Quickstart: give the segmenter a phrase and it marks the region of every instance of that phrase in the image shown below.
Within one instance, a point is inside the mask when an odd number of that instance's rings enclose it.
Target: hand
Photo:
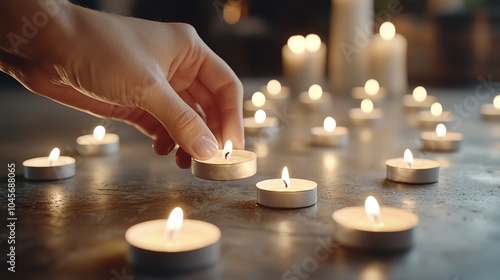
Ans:
[[[212,157],[225,141],[232,140],[236,149],[244,148],[242,121],[242,105],[243,87],[233,71],[204,43],[191,25],[176,23],[161,23],[107,14],[82,8],[65,1],[57,1],[62,7],[45,27],[40,27],[38,34],[26,44],[21,44],[17,50],[7,48],[4,40],[0,49],[0,68],[17,79],[30,90],[64,104],[98,116],[122,120],[133,125],[153,139],[155,151],[162,156],[170,153],[177,143],[180,147],[176,155],[176,163],[182,168],[190,167],[190,157],[205,159]],[[9,32],[19,31],[15,25]],[[20,21],[21,16],[10,20]],[[29,1],[33,6],[38,1]]]

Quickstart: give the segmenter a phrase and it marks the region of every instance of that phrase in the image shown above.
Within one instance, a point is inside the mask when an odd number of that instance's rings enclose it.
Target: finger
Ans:
[[[187,169],[190,168],[191,164],[191,156],[187,153],[181,148],[179,148],[176,153],[175,160],[176,158],[176,163],[178,166],[179,167],[183,169]]]

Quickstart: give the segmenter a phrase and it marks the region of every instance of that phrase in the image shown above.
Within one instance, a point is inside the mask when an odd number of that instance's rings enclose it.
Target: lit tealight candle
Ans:
[[[414,233],[414,229],[418,223],[418,217],[414,214],[400,209],[389,207],[380,207],[377,201],[374,197],[370,196],[365,200],[365,207],[348,207],[335,211],[332,216],[334,223],[334,238],[342,246],[359,249],[374,251],[395,251],[408,249],[413,245]]]
[[[374,79],[368,79],[365,84],[364,87],[356,87],[352,89],[351,94],[354,99],[360,100],[365,99],[369,99],[373,101],[378,101],[382,99],[386,96],[386,92],[385,88],[380,87],[379,83]]]
[[[500,120],[500,95],[497,95],[494,99],[492,104],[486,104],[482,105],[481,110],[481,114],[484,120]]]
[[[278,125],[278,119],[273,117],[267,117],[266,112],[263,110],[257,110],[253,118],[244,118],[243,120],[245,131],[246,132],[252,134],[256,134],[260,132],[265,129],[269,129],[276,128]]]
[[[453,119],[453,115],[451,112],[447,111],[443,111],[443,107],[442,106],[439,102],[434,102],[431,106],[429,111],[422,111],[418,113],[418,117],[420,125],[424,127],[435,127],[437,124],[442,123],[450,123]]]
[[[324,119],[323,127],[314,127],[311,129],[311,133],[313,136],[313,144],[318,146],[341,147],[347,145],[348,141],[348,137],[349,133],[347,127],[338,127],[334,118],[330,117]]]
[[[427,94],[427,90],[423,87],[421,86],[417,86],[413,91],[411,95],[405,95],[402,102],[404,107],[409,110],[422,110],[430,108],[433,103],[436,102],[436,98]]]
[[[329,103],[331,99],[331,94],[327,92],[324,92],[321,86],[317,84],[314,84],[309,87],[308,91],[304,91],[300,93],[299,97],[299,101],[303,104],[307,105],[309,108],[314,109],[322,108],[329,104]]]
[[[282,49],[282,56],[284,76],[293,93],[298,93],[307,89],[312,84],[321,83],[324,79],[326,63],[326,45],[322,43],[320,37],[315,34],[310,34],[305,37],[300,35],[291,36],[288,40],[286,45]]]
[[[120,147],[119,142],[119,136],[115,134],[107,133],[104,127],[99,125],[94,130],[92,135],[85,135],[81,136],[76,139],[77,146],[77,150],[80,155],[87,156],[105,155],[114,154],[118,152]]]
[[[424,150],[431,151],[435,151],[450,152],[459,150],[464,136],[460,133],[452,132],[447,132],[446,126],[443,124],[437,124],[435,132],[430,131],[428,132],[424,132],[421,134],[422,148]]]
[[[358,125],[372,125],[378,123],[381,118],[383,114],[382,110],[374,108],[373,102],[369,99],[365,99],[361,101],[360,108],[354,108],[350,109],[349,114],[351,120],[353,124]]]
[[[281,84],[278,80],[274,79],[271,79],[267,84],[267,85],[262,87],[261,89],[262,91],[265,95],[268,100],[274,104],[279,105],[280,105],[287,101],[290,95],[290,91],[289,87],[283,86]]]
[[[438,182],[439,178],[439,171],[440,167],[439,163],[433,160],[416,158],[414,159],[410,149],[405,149],[404,158],[399,158],[391,159],[386,161],[387,169],[387,179],[393,181],[402,183],[425,184]]]
[[[256,164],[257,155],[253,152],[242,150],[233,150],[232,143],[229,139],[225,144],[225,145],[223,150],[219,150],[213,158],[206,160],[201,160],[192,158],[191,170],[192,174],[200,178],[211,180],[216,180],[220,181],[227,180],[234,180],[246,178],[255,175],[257,168],[257,162]]]
[[[259,110],[269,110],[270,106],[264,93],[257,91],[252,95],[251,100],[246,100],[243,105],[244,109],[245,116],[249,117],[253,117],[256,111]]]
[[[281,179],[274,179],[261,181],[256,184],[257,192],[257,200],[258,204],[269,207],[278,208],[300,208],[312,206],[317,203],[317,184],[312,181],[300,179],[290,179],[287,167],[284,167]]]
[[[57,180],[69,178],[75,176],[75,164],[76,160],[74,158],[65,156],[60,156],[60,151],[58,148],[54,148],[48,157],[40,157],[26,160],[22,163],[24,171],[24,178],[31,180]]]
[[[184,271],[202,268],[216,264],[220,256],[220,243],[221,231],[215,225],[205,222],[197,220],[183,219],[183,212],[181,208],[177,207],[171,213],[167,219],[161,219],[148,221],[137,224],[129,228],[124,235],[129,245],[129,253],[128,257],[131,264],[137,268],[155,272]]]

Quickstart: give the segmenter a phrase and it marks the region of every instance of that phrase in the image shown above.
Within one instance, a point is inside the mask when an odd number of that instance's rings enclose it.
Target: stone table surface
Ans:
[[[500,123],[484,122],[479,115],[479,104],[491,102],[493,94],[483,87],[480,95],[475,88],[458,90],[444,89],[429,90],[429,94],[436,95],[445,108],[459,115],[448,129],[464,133],[465,137],[461,151],[454,153],[419,152],[419,137],[422,130],[416,125],[415,116],[402,110],[399,98],[393,97],[381,104],[384,114],[382,122],[376,127],[354,127],[349,123],[348,109],[360,105],[345,94],[334,95],[334,104],[325,110],[310,110],[303,107],[294,98],[286,105],[274,107],[272,113],[280,119],[281,125],[277,130],[246,138],[247,148],[258,153],[258,173],[251,178],[227,182],[206,181],[192,176],[189,170],[181,170],[175,165],[173,155],[161,157],[152,152],[150,140],[128,125],[98,118],[65,107],[18,88],[0,88],[0,151],[2,167],[0,197],[2,201],[0,235],[2,271],[0,279],[310,279],[500,279]],[[139,222],[166,217],[175,206],[182,206],[187,218],[203,220],[214,224],[222,230],[221,257],[217,265],[203,270],[175,275],[155,275],[135,270],[127,263],[127,244],[124,237],[126,229]],[[365,198],[373,194],[382,205],[400,208],[417,214],[420,220],[415,232],[414,246],[409,251],[393,254],[379,254],[343,248],[331,240],[333,212],[344,207],[363,205]],[[292,177],[312,180],[318,183],[318,204],[309,208],[289,210],[266,208],[256,204],[255,184],[262,180],[279,177],[286,164]],[[410,148],[416,157],[435,159],[442,165],[439,183],[422,185],[399,184],[386,180],[386,159],[401,157],[405,148]],[[47,155],[54,146],[60,147],[63,155],[73,155],[77,160],[77,174],[72,178],[60,181],[38,182],[25,180],[22,175],[22,160]],[[75,153],[75,138],[89,132],[99,123],[121,136],[121,152],[115,156],[84,158]],[[326,115],[335,116],[338,124],[351,129],[348,147],[335,149],[311,147],[310,127],[321,126]],[[15,232],[15,274],[7,271],[8,238],[7,223],[7,163],[16,163]],[[247,99],[265,80],[247,78],[244,82]]]

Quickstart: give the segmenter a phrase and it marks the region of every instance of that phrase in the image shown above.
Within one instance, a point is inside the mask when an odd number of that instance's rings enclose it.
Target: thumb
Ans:
[[[161,122],[175,142],[185,151],[195,158],[200,159],[207,159],[215,156],[218,150],[217,140],[202,119],[175,91],[167,81],[164,79],[157,80],[147,93],[143,94],[141,101],[141,107],[153,115]]]

